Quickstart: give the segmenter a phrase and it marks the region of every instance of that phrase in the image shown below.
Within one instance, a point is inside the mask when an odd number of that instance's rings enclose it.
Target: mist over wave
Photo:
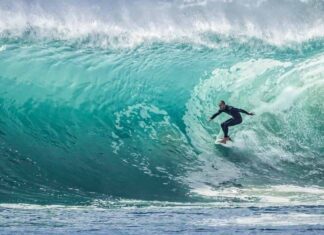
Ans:
[[[161,40],[165,41],[176,40],[185,41],[212,46],[217,44],[213,39],[213,35],[221,35],[230,37],[255,38],[263,40],[276,45],[282,45],[286,43],[300,42],[323,37],[324,31],[324,19],[323,14],[324,2],[315,0],[304,1],[279,0],[267,1],[263,0],[255,1],[250,0],[238,1],[214,0],[144,1],[110,1],[70,0],[62,2],[56,1],[46,2],[38,0],[25,1],[21,0],[15,1],[3,0],[0,4],[0,33],[1,37],[33,39],[75,40],[102,47],[127,47],[137,45],[143,42]]]
[[[324,67],[324,5],[321,1],[101,1],[0,1],[0,182],[0,202],[74,203],[97,198],[119,198],[178,201],[203,200],[225,200],[224,195],[234,187],[243,188],[244,196],[237,194],[228,200],[249,200],[256,187],[267,187],[283,190],[282,185],[293,185],[297,192],[302,187],[314,188],[322,193],[324,169],[324,125],[323,121]],[[227,118],[224,114],[213,123],[207,123],[208,117],[217,110],[217,103],[221,98],[233,105],[256,112],[256,117],[244,117],[244,123],[230,130],[235,141],[232,149],[215,147],[214,140],[220,133],[219,123]]]

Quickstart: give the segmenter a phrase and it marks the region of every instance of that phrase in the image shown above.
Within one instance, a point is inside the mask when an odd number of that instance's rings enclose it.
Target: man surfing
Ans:
[[[224,112],[232,116],[232,117],[221,124],[221,127],[224,133],[224,138],[220,141],[219,142],[223,144],[226,144],[227,140],[228,141],[232,139],[228,136],[228,127],[240,124],[242,121],[242,117],[240,113],[244,113],[248,115],[254,115],[254,113],[245,111],[246,110],[236,108],[225,104],[225,101],[221,100],[219,104],[219,111],[210,117],[209,121],[213,120],[216,117],[220,114]]]

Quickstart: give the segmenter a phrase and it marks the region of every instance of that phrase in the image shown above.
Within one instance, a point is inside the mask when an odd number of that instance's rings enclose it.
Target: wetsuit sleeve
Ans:
[[[220,110],[219,111],[212,115],[210,119],[213,119],[221,113],[224,111]]]
[[[239,112],[244,113],[249,115],[250,113],[242,109],[238,109]]]

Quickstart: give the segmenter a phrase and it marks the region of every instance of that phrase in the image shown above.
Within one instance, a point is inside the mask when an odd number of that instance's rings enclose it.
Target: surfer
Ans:
[[[219,142],[226,144],[227,141],[232,139],[228,136],[228,127],[240,124],[242,121],[242,117],[240,113],[244,113],[248,115],[254,115],[254,113],[245,111],[246,110],[236,108],[225,104],[225,101],[221,100],[219,104],[219,111],[212,115],[209,120],[210,121],[212,120],[220,114],[224,112],[232,116],[232,117],[221,124],[221,127],[224,133],[224,138]]]

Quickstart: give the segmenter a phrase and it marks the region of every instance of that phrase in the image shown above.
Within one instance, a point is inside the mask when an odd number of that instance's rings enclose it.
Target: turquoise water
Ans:
[[[323,23],[324,3],[320,1],[159,1],[155,2],[145,1],[68,1],[64,3],[39,1],[5,1],[0,2],[0,207],[5,233],[30,232],[87,233],[89,227],[95,227],[94,233],[137,233],[143,229],[148,233],[209,232],[247,233],[254,228],[259,232],[294,234],[306,232],[323,231],[324,178],[324,103],[324,54]],[[243,124],[229,129],[234,142],[231,148],[214,145],[215,138],[222,135],[219,124],[229,117],[223,114],[210,124],[207,118],[217,110],[217,102],[222,99],[233,105],[256,113],[254,117],[244,116]],[[71,219],[79,214],[81,219],[70,220],[74,225],[56,222]],[[163,230],[170,222],[173,218],[175,230]],[[149,224],[144,221],[143,213],[153,219]],[[89,213],[97,219],[88,221],[85,213]],[[41,218],[42,222],[34,224],[33,217]],[[115,217],[109,225],[102,221],[110,220]],[[124,223],[131,228],[124,231]],[[61,229],[51,230],[57,225]]]

